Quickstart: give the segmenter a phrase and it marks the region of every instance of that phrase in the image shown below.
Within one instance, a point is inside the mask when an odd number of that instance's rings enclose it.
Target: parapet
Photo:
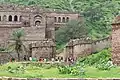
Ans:
[[[82,38],[78,39],[72,39],[68,42],[66,46],[74,46],[80,44],[91,44],[92,42],[92,40],[88,38]]]
[[[30,44],[31,46],[31,48],[42,47],[55,47],[56,46],[54,40],[50,39],[43,39],[45,40],[40,40],[36,42],[34,42]]]
[[[76,39],[72,39],[67,43],[66,48],[68,46],[72,46],[84,44],[90,44],[94,43],[94,44],[105,41],[111,40],[111,37],[110,36],[105,38],[97,40],[94,41],[89,38],[84,38]]]

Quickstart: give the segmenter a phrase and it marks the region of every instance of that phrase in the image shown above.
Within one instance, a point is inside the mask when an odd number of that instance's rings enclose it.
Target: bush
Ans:
[[[102,63],[97,65],[96,68],[98,68],[100,70],[109,70],[113,67],[114,67],[111,61],[106,62],[108,63]]]
[[[105,63],[111,60],[111,49],[106,49],[104,50],[103,50],[95,54],[93,54],[87,57],[82,58],[77,61],[80,63],[84,63],[85,65],[89,65],[90,66],[99,64],[104,63]]]
[[[13,68],[10,66],[8,66],[8,72],[13,73],[22,73],[23,74],[25,72],[25,68],[22,66],[18,66]]]
[[[0,51],[5,51],[7,49],[5,48],[0,47]]]
[[[57,67],[59,71],[59,73],[64,74],[70,74],[71,70],[69,66],[66,66],[62,65]]]
[[[85,71],[83,65],[81,67],[80,65],[68,66],[60,65],[62,66],[58,66],[58,69],[61,74],[70,74],[75,76],[80,75],[80,76],[85,75]]]
[[[25,68],[22,64],[14,63],[9,63],[2,66],[6,68],[3,68],[8,71],[10,73],[24,73],[26,69]]]

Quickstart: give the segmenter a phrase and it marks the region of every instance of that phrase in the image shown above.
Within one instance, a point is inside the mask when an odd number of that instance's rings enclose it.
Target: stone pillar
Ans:
[[[14,15],[12,15],[12,21],[14,21]]]
[[[20,15],[18,15],[18,22],[20,22]]]
[[[9,21],[9,15],[6,15],[6,21]]]

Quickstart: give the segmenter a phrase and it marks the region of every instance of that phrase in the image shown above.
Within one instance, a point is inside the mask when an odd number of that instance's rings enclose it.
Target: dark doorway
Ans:
[[[12,21],[12,16],[10,14],[9,19],[9,21]]]
[[[40,23],[40,21],[36,21],[35,24],[35,26],[40,26],[41,21]]]

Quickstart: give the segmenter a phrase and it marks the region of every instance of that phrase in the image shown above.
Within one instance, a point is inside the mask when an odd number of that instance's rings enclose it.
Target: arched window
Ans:
[[[8,21],[12,21],[12,16],[10,15],[8,19],[10,20]]]
[[[36,21],[35,24],[35,26],[40,26],[41,21],[40,23],[40,21]]]
[[[60,24],[61,20],[61,17],[58,17],[58,21]]]
[[[22,16],[20,16],[19,19],[20,23],[22,20]]]
[[[3,21],[6,21],[6,17],[7,18],[5,14],[3,17]]]
[[[18,21],[18,18],[16,14],[14,17],[14,21]]]
[[[62,22],[65,23],[65,17],[63,17]]]
[[[69,17],[67,17],[66,20],[66,22],[69,22]]]
[[[57,22],[57,18],[55,16],[54,18],[54,22]]]
[[[0,17],[0,22],[1,20],[1,15]]]

